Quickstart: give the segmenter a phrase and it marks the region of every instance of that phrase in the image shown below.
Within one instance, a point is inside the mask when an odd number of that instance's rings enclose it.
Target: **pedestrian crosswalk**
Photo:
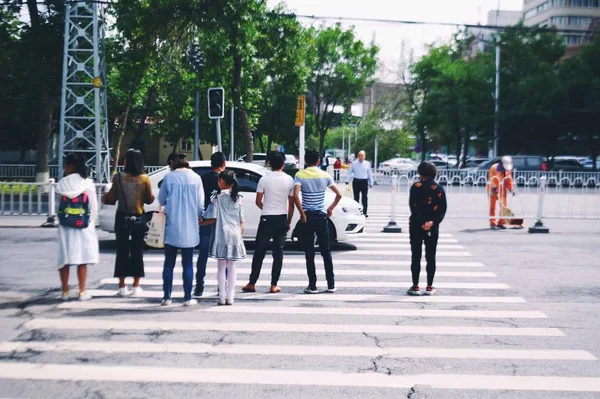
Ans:
[[[437,296],[408,296],[404,294],[411,284],[409,239],[407,232],[407,209],[399,210],[396,220],[406,233],[388,235],[380,231],[389,217],[389,207],[373,206],[364,233],[349,241],[356,249],[343,247],[333,255],[338,293],[325,294],[323,263],[317,256],[320,295],[301,294],[307,283],[304,255],[295,247],[286,252],[280,283],[282,294],[269,294],[271,259],[265,259],[257,293],[240,293],[250,272],[250,258],[238,263],[238,292],[234,306],[216,306],[216,262],[209,260],[205,292],[196,307],[182,307],[181,278],[174,279],[174,306],[162,307],[162,254],[153,251],[145,255],[146,277],[142,281],[143,292],[134,298],[116,297],[116,279],[106,276],[87,291],[95,297],[90,302],[70,301],[57,303],[52,311],[34,315],[20,327],[24,333],[14,341],[0,342],[0,387],[9,389],[1,394],[19,397],[135,397],[117,391],[114,384],[138,384],[149,391],[138,397],[176,397],[179,385],[199,397],[215,396],[200,390],[213,385],[223,397],[239,391],[250,397],[276,396],[377,397],[391,389],[397,397],[409,396],[421,387],[437,392],[431,397],[454,398],[460,390],[462,397],[495,397],[496,393],[511,391],[540,393],[540,398],[553,391],[600,393],[599,374],[581,371],[598,368],[595,354],[568,345],[568,333],[552,324],[552,318],[531,304],[469,251],[469,244],[446,232],[440,234],[436,280]],[[251,395],[235,386],[252,387]],[[179,265],[175,269],[176,278],[183,272]],[[168,384],[170,390],[160,390],[160,384]],[[425,281],[425,263],[420,281]]]

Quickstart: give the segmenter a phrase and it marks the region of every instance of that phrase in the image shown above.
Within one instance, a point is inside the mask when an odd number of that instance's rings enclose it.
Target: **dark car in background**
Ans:
[[[584,170],[584,166],[577,161],[578,160],[572,159],[557,159],[552,162],[551,171],[556,172],[580,172]]]

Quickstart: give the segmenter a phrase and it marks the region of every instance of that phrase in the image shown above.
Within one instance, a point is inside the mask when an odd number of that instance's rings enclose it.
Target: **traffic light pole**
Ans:
[[[194,149],[193,158],[195,161],[199,160],[199,124],[200,102],[200,96],[199,85],[200,83],[199,74],[197,74],[196,78],[197,88],[196,86],[195,109],[195,126],[194,145]]]
[[[230,119],[230,161],[235,161],[234,140],[234,126],[235,108],[232,106],[231,110]]]
[[[216,131],[217,135],[218,151],[221,152],[222,152],[222,148],[221,131],[221,118],[217,118],[219,119],[216,119]]]

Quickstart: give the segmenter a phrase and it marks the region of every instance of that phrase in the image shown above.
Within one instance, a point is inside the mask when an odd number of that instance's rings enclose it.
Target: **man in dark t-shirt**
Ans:
[[[220,193],[218,182],[218,178],[220,173],[225,170],[226,164],[226,156],[221,152],[216,152],[211,157],[211,166],[212,170],[202,176],[202,180],[205,197],[204,209],[206,210],[211,201],[211,198]],[[202,296],[204,289],[204,279],[206,274],[206,270],[208,258],[210,239],[214,225],[208,225],[204,226],[200,226],[200,235],[199,254],[197,262],[196,285],[194,292],[194,296]]]

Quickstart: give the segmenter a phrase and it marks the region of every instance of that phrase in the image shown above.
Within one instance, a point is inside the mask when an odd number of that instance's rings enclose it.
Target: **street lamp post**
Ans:
[[[199,120],[200,110],[199,112],[200,104],[200,71],[204,64],[204,55],[197,44],[193,43],[188,50],[187,57],[196,75],[196,83],[195,106],[195,124],[194,145],[193,160],[199,160]]]

